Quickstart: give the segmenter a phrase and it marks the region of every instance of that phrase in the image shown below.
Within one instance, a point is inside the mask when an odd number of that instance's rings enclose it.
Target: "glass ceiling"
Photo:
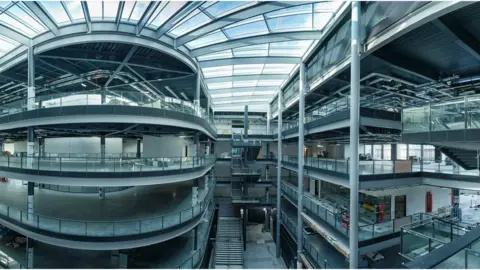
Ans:
[[[38,1],[30,3],[0,0],[0,24],[31,39],[50,30],[52,21],[58,28],[77,23],[104,21],[118,22],[136,25],[142,20],[147,28],[164,33],[171,38],[186,40],[180,44],[190,51],[214,45],[230,43],[239,41],[238,45],[233,46],[229,49],[197,55],[196,60],[200,62],[225,59],[283,57],[302,57],[321,35],[312,36],[312,40],[301,40],[269,41],[268,35],[283,32],[308,31],[322,31],[344,2],[340,1],[320,2],[298,5],[294,2],[283,2],[281,6],[269,2],[251,1],[211,1],[199,2],[177,1],[160,1],[151,6],[149,1],[98,1],[94,0],[84,1]],[[268,75],[291,75],[298,68],[297,64],[276,63],[271,61],[259,64],[257,60],[254,64],[220,65],[201,69],[205,79],[221,77],[232,77],[246,75],[264,75],[260,80],[250,81],[234,80],[226,82],[206,83],[211,95],[214,104],[236,103],[266,100],[267,96],[271,97],[286,80],[269,79]],[[13,39],[14,35],[0,33],[0,58],[23,44]],[[250,43],[241,41],[245,38],[253,38],[261,35],[262,41]],[[255,87],[276,87],[277,90],[255,92]],[[32,4],[45,14],[33,14]],[[213,93],[217,89],[232,89],[232,92]],[[216,27],[223,17],[228,23],[221,24],[221,28]],[[210,33],[204,30],[207,25],[212,25]],[[252,11],[247,13],[240,12],[253,7]],[[41,21],[46,17],[51,17],[49,22]],[[158,30],[168,25],[169,29]]]

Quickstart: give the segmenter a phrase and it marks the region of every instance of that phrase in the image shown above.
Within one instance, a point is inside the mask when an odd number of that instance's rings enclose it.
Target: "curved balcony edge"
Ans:
[[[204,175],[215,166],[215,161],[211,164],[191,168],[160,171],[130,172],[74,172],[38,170],[34,169],[16,168],[0,166],[0,172],[3,177],[45,184],[63,185],[72,186],[114,187],[168,184],[187,181],[200,177]]]
[[[87,237],[68,235],[50,232],[34,228],[14,220],[7,220],[0,217],[0,224],[9,228],[21,234],[38,241],[57,246],[68,248],[87,250],[112,250],[138,248],[164,242],[184,234],[193,229],[202,221],[214,201],[211,197],[203,212],[187,222],[183,223],[171,228],[167,231],[164,230],[140,235],[134,235],[119,237]]]
[[[121,123],[144,124],[162,126],[180,127],[181,128],[197,130],[207,135],[212,139],[216,139],[217,135],[215,129],[203,118],[186,113],[155,108],[114,105],[77,105],[71,106],[36,109],[29,111],[25,111],[5,116],[0,118],[0,130],[4,131],[13,129],[39,126],[65,124],[96,123]]]

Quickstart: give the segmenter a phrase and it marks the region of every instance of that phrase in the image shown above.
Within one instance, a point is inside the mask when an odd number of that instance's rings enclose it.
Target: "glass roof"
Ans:
[[[321,38],[321,33],[313,35],[310,40],[288,40],[288,33],[284,41],[280,42],[276,39],[270,40],[269,35],[281,32],[310,31],[321,32],[345,1],[328,1],[297,5],[294,1],[280,2],[266,9],[271,11],[262,13],[263,6],[244,12],[250,8],[265,4],[259,1],[205,1],[201,2],[181,1],[160,1],[151,6],[150,1],[88,0],[90,1],[37,1],[33,4],[13,1],[0,1],[0,23],[28,38],[33,38],[50,30],[53,24],[60,28],[76,23],[85,23],[89,19],[93,22],[101,21],[114,22],[119,19],[121,23],[136,25],[142,20],[146,27],[177,40],[177,44],[191,51],[214,45],[216,48],[211,50],[207,49],[195,55],[198,62],[226,59],[284,57],[302,58],[315,41]],[[244,61],[240,64],[220,65],[201,69],[204,78],[229,77],[255,75],[262,75],[258,80],[245,80],[233,79],[227,82],[207,83],[208,90],[236,88],[280,87],[286,80],[268,79],[270,74],[279,79],[279,75],[290,75],[298,68],[297,64],[276,63],[271,61],[249,63]],[[213,104],[219,104],[214,99],[231,97],[233,102],[241,102],[236,97],[245,95],[261,97],[275,94],[270,91],[257,92],[253,91],[243,91],[245,92],[212,94]],[[0,33],[0,58],[23,43],[12,39],[13,35]],[[34,14],[37,10],[41,11],[45,14]],[[242,42],[246,38],[255,42]],[[29,9],[37,4],[38,8]],[[44,21],[48,16],[52,20]],[[89,14],[83,14],[87,9]],[[222,50],[225,43],[227,48]]]

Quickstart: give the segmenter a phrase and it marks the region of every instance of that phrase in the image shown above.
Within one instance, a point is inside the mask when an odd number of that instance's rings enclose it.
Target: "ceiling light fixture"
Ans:
[[[82,83],[81,82],[81,86],[86,87],[86,84]]]

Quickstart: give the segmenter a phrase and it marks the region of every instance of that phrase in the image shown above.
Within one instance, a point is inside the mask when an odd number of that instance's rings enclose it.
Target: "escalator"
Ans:
[[[459,165],[461,167],[466,170],[472,170],[477,169],[477,151],[475,150],[471,150],[455,148],[443,146],[440,149],[440,151],[453,161]]]

